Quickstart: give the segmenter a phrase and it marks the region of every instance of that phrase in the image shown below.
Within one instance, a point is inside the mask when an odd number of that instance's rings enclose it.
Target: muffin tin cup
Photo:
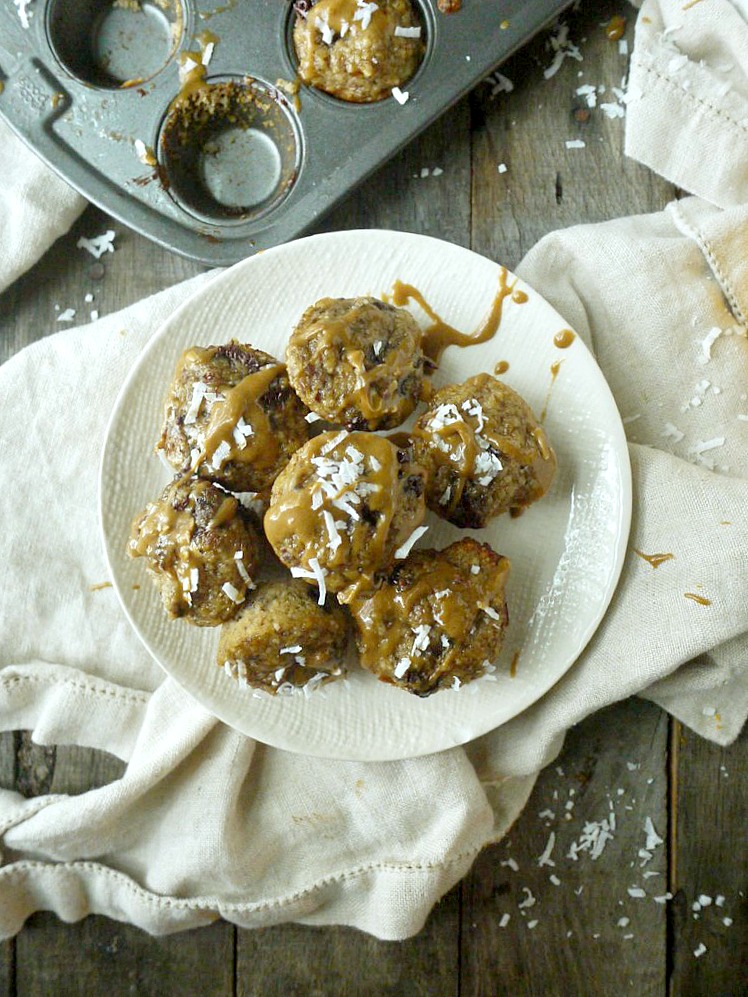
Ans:
[[[390,97],[370,103],[350,103],[297,83],[292,34],[295,14],[291,0],[36,0],[26,9],[29,24],[25,27],[13,0],[0,0],[0,115],[43,158],[86,197],[143,234],[188,257],[210,265],[228,265],[256,251],[287,240],[301,233],[570,3],[566,0],[504,0],[503,4],[467,3],[459,14],[441,15],[434,0],[412,0],[424,32],[425,54],[415,74],[401,85],[403,104]],[[198,67],[197,82],[184,80],[186,62]]]
[[[73,0],[50,0],[47,9],[47,36],[49,45],[61,67],[81,83],[104,89],[118,89],[141,84],[150,80],[172,62],[184,35],[185,4],[179,0]]]
[[[300,129],[293,113],[276,88],[264,81],[242,77],[223,77],[208,80],[192,93],[176,98],[162,122],[158,142],[158,154],[162,181],[177,204],[196,218],[207,223],[230,225],[258,219],[272,212],[287,195],[298,178],[302,157]]]

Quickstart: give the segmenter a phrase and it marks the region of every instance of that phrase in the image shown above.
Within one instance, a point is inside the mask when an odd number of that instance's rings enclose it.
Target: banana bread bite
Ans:
[[[264,522],[265,534],[280,560],[297,576],[318,587],[321,604],[327,591],[335,592],[343,603],[359,589],[373,586],[380,572],[389,570],[399,550],[413,535],[425,516],[424,472],[391,442],[372,433],[323,432],[300,449],[275,481]]]
[[[288,694],[302,686],[306,692],[345,673],[342,663],[347,644],[348,624],[345,612],[330,598],[320,607],[315,591],[303,582],[292,579],[288,581],[262,583],[252,594],[247,603],[235,618],[222,626],[218,649],[218,663],[239,683],[273,694]]]
[[[292,453],[309,438],[309,426],[305,419],[307,411],[290,387],[285,367],[268,354],[251,346],[232,341],[221,346],[191,347],[181,357],[164,405],[165,416],[161,438],[156,447],[178,474],[193,470],[201,477],[215,481],[235,492],[262,492],[267,490]]]
[[[293,39],[298,62],[298,73],[303,82],[343,100],[360,103],[377,101],[390,95],[393,87],[400,87],[413,76],[423,58],[425,50],[420,23],[411,0],[377,0],[376,4],[364,0],[320,0],[316,3],[296,4],[297,17],[293,33]]]
[[[361,665],[383,681],[420,696],[427,696],[442,688],[456,689],[492,670],[502,645],[504,631],[508,621],[505,592],[510,565],[508,560],[472,538],[465,538],[440,551],[427,549],[415,551],[393,569],[380,588],[353,600],[350,607],[357,629],[357,641]]]
[[[370,297],[351,299],[323,298],[307,309],[291,334],[286,352],[289,379],[298,395],[311,410],[331,422],[342,424],[348,428],[373,430],[393,428],[401,423],[412,413],[420,398],[423,380],[424,358],[421,349],[421,332],[410,312]]]
[[[234,496],[214,484],[193,477],[177,479],[168,485],[158,501],[149,504],[133,523],[127,552],[133,557],[145,557],[148,571],[159,591],[167,614],[199,626],[217,626],[233,617],[246,599],[258,569],[258,538],[247,513]]]
[[[427,470],[427,504],[430,509],[459,527],[481,528],[492,518],[508,510],[515,515],[547,492],[555,472],[556,460],[544,430],[525,401],[508,386],[484,372],[459,385],[448,385],[435,393],[428,408],[417,421],[412,432],[414,459]]]

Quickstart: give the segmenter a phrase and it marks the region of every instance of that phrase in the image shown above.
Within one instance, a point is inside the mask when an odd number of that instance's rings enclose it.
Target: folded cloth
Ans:
[[[748,203],[748,113],[748,0],[644,0],[637,22],[627,99],[626,153],[655,170],[670,181],[722,208]]]
[[[8,125],[0,119],[0,248],[0,293],[39,259],[54,241],[67,231],[86,206],[86,201],[40,161],[30,150],[14,137]]]
[[[0,368],[4,418],[0,431],[4,477],[14,487],[0,492],[0,516],[13,526],[0,540],[6,583],[0,610],[0,729],[30,729],[41,743],[74,743],[110,750],[128,763],[120,781],[76,796],[51,795],[30,799],[0,790],[0,827],[5,855],[0,871],[0,935],[11,936],[34,910],[50,908],[69,921],[96,911],[162,934],[224,918],[243,926],[289,922],[354,925],[381,938],[403,938],[419,930],[435,901],[466,872],[479,849],[502,836],[528,799],[537,771],[556,756],[568,727],[605,705],[637,692],[652,698],[704,736],[726,745],[738,734],[748,714],[748,574],[743,553],[748,543],[748,347],[745,318],[748,313],[748,207],[719,208],[690,197],[657,214],[571,229],[545,238],[522,263],[518,272],[556,307],[594,350],[626,421],[634,479],[634,519],[621,582],[606,617],[583,655],[557,686],[523,715],[464,748],[390,764],[334,762],[294,755],[256,743],[215,720],[154,665],[125,622],[111,589],[99,587],[107,572],[97,537],[97,473],[104,426],[119,386],[140,350],[173,307],[212,278],[206,274],[86,327],[65,331],[29,347]],[[655,568],[654,554],[672,554]]]

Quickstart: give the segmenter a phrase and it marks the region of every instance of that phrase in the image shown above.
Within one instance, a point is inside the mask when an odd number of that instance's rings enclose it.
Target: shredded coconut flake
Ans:
[[[680,442],[684,437],[684,433],[671,423],[667,422],[661,435],[666,438],[672,440],[676,443]]]
[[[319,590],[318,604],[321,606],[325,604],[326,592],[325,571],[321,568],[318,558],[314,557],[309,559],[309,565],[313,573],[313,576],[317,582]]]
[[[663,843],[663,839],[658,835],[650,817],[645,817],[644,828],[646,836],[646,841],[645,848],[650,852],[659,845]]]
[[[420,38],[421,34],[421,29],[419,26],[409,27],[398,25],[393,32],[396,37],[413,38]]]
[[[278,654],[291,654],[295,655],[302,651],[302,645],[294,645],[292,646],[288,646],[280,649]]]
[[[550,857],[553,851],[555,844],[555,833],[551,831],[544,850],[538,861],[538,866],[555,866],[555,862]]]
[[[75,309],[69,308],[59,314],[57,318],[57,322],[68,322],[73,320],[76,313]]]
[[[399,87],[394,86],[391,91],[392,96],[400,105],[404,105],[409,99],[410,95],[408,91],[402,91]]]
[[[695,444],[691,451],[693,453],[697,456],[716,448],[722,447],[725,442],[725,436],[719,436],[706,441],[700,441]]]
[[[522,887],[522,890],[526,895],[524,899],[518,903],[518,909],[524,909],[529,908],[535,905],[537,901],[531,890],[526,887]]]
[[[411,660],[407,657],[403,657],[398,663],[393,672],[395,678],[400,679],[404,677],[411,665]]]
[[[544,71],[544,79],[549,79],[557,73],[566,58],[572,58],[580,62],[584,60],[578,47],[568,40],[568,25],[561,23],[558,27],[557,33],[550,38],[550,45],[555,54],[551,63]]]
[[[98,236],[92,238],[80,237],[77,243],[77,248],[81,248],[86,250],[98,260],[105,252],[114,252],[114,247],[113,242],[116,234],[113,230],[107,230],[106,232]]]
[[[225,595],[233,602],[237,604],[243,602],[244,598],[236,587],[229,582],[225,582],[221,587]]]
[[[427,532],[428,528],[427,526],[420,526],[415,529],[407,540],[396,550],[394,555],[395,559],[403,559],[407,557],[414,544]]]
[[[30,25],[29,17],[33,16],[33,12],[28,9],[33,1],[34,0],[14,0],[14,4],[16,7],[21,24],[24,29],[28,29]]]
[[[576,149],[585,148],[586,144],[583,140],[579,139],[575,139],[571,140],[565,140],[565,147],[568,149]]]

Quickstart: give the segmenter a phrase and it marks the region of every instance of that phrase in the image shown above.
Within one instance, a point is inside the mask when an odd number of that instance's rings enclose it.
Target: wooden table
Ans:
[[[748,848],[748,737],[725,751],[704,742],[649,703],[631,699],[594,716],[571,732],[559,760],[542,774],[526,810],[506,841],[482,853],[468,877],[441,901],[418,937],[402,943],[383,943],[350,929],[317,929],[290,925],[248,932],[225,923],[161,939],[100,917],[65,926],[50,914],[35,914],[16,938],[0,946],[0,995],[121,994],[353,997],[357,995],[601,995],[638,994],[737,995],[748,992]],[[584,62],[567,59],[552,80],[542,76],[552,57],[544,34],[502,68],[515,87],[509,94],[483,83],[318,226],[318,230],[377,227],[416,231],[450,240],[513,267],[540,237],[556,228],[660,209],[679,192],[623,155],[623,121],[588,108],[575,89],[584,84],[620,86],[628,65],[617,44],[607,39],[604,25],[617,13],[628,17],[625,37],[633,48],[633,11],[625,2],[589,2],[566,18]],[[91,207],[72,231],[0,299],[1,359],[58,328],[54,304],[107,313],[198,272],[200,268],[149,243]],[[19,732],[4,735],[0,744],[1,784],[30,796],[50,792],[80,792],[118,777],[123,765],[103,753],[67,747],[40,748]],[[594,862],[586,852],[575,862],[565,857],[588,823],[599,826],[613,805],[617,816],[616,834]],[[80,235],[96,235],[108,227],[116,229],[116,251],[101,267],[75,245]],[[646,816],[665,840],[642,867]],[[664,902],[631,898],[628,888],[654,883]],[[537,865],[552,829],[556,832],[555,867]],[[694,912],[698,895],[726,899]],[[566,149],[565,139],[584,138],[585,148]],[[85,305],[83,293],[94,287],[96,303]]]

